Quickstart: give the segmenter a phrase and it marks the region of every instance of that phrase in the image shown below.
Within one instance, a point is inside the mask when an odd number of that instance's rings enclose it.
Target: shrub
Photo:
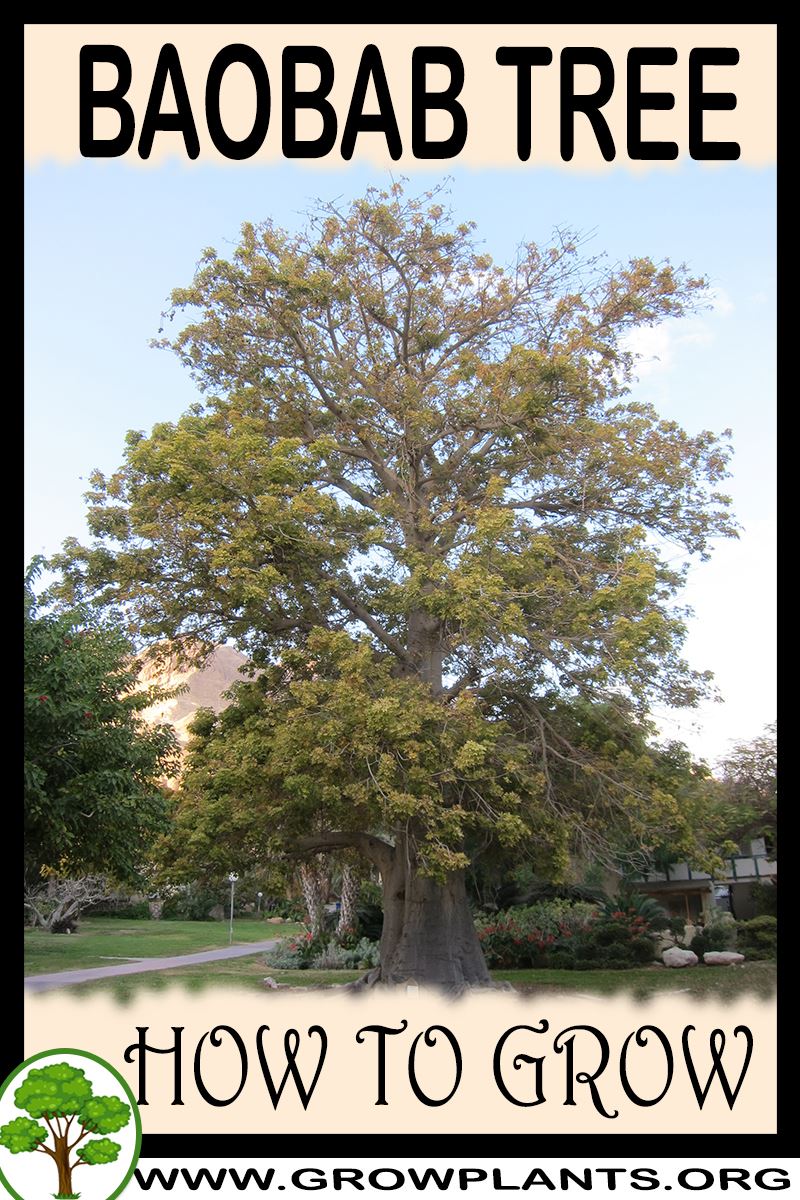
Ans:
[[[277,948],[266,955],[264,960],[267,966],[275,969],[288,970],[298,970],[309,964],[303,962],[298,943],[285,941],[280,944]]]
[[[490,969],[516,969],[530,967],[553,967],[582,970],[597,968],[623,969],[647,963],[654,959],[656,934],[647,918],[630,906],[626,909],[610,907],[602,912],[587,902],[572,903],[562,900],[552,900],[502,913],[493,919],[478,921],[478,934]]]
[[[306,917],[306,910],[302,901],[294,899],[276,898],[264,898],[261,911],[264,916],[279,916],[286,920],[297,922],[303,922]]]
[[[721,922],[707,926],[691,940],[690,948],[700,959],[707,952],[733,949],[736,945],[737,937],[737,925],[733,922]]]
[[[491,968],[517,968],[541,966],[545,965],[547,953],[556,941],[556,935],[547,933],[537,928],[526,929],[512,918],[506,918],[487,925],[477,931],[487,964]]]
[[[670,928],[671,919],[667,910],[652,897],[633,892],[623,891],[616,896],[606,901],[603,906],[603,910],[608,916],[617,911],[622,911],[644,918],[648,923],[650,929],[654,931],[661,931]]]
[[[738,926],[738,947],[749,959],[774,959],[777,955],[777,918],[769,915],[762,915],[745,922],[740,922]]]
[[[181,887],[163,902],[162,919],[193,920],[211,920],[210,911],[220,904],[224,904],[225,895],[217,889],[212,889],[199,884],[188,884]]]
[[[669,917],[667,928],[676,942],[682,942],[684,937],[687,923],[685,918],[680,916]]]
[[[769,883],[757,882],[751,885],[751,896],[757,917],[765,915],[777,917],[777,883]]]
[[[151,915],[148,901],[134,901],[122,899],[94,906],[86,915],[127,920],[149,920]]]
[[[379,947],[378,943],[362,937],[354,946],[348,946],[332,941],[313,959],[312,966],[319,969],[366,969],[379,965]]]
[[[583,970],[595,968],[624,969],[646,964],[655,958],[655,935],[646,919],[632,910],[615,909],[608,913],[599,914],[595,920],[589,923],[570,940],[564,938],[564,944],[568,946],[574,969]]]
[[[342,945],[334,939],[313,939],[309,933],[302,937],[283,941],[275,950],[266,955],[266,964],[273,969],[298,970],[313,968],[322,970],[365,969],[378,965],[379,959],[379,944],[364,937],[353,945]]]

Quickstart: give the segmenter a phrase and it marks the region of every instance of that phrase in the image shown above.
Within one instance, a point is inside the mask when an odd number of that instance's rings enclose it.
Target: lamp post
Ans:
[[[257,894],[257,914],[260,914],[261,908],[261,903],[263,895],[263,892],[259,891]]]
[[[228,880],[231,885],[230,912],[229,933],[229,945],[232,945],[234,912],[234,898],[235,884],[238,879],[238,874],[231,872],[228,876]]]

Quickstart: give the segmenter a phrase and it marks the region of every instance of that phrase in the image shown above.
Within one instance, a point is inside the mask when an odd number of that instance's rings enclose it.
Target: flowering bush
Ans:
[[[510,910],[478,925],[478,934],[489,969],[517,969],[529,967],[560,967],[565,969],[624,968],[643,964],[652,960],[655,952],[655,934],[646,918],[632,908],[602,912],[590,904],[559,901],[548,901],[525,909]]]
[[[312,968],[325,970],[346,969],[367,969],[377,965],[379,960],[379,944],[366,938],[357,939],[346,934],[342,941],[332,938],[313,938],[310,932],[296,938],[287,939],[266,956],[266,964],[274,969],[299,970]]]
[[[556,935],[534,928],[525,930],[522,924],[512,918],[506,918],[485,926],[477,931],[487,963],[490,968],[516,968],[546,965],[546,954],[556,941]]]
[[[265,956],[267,965],[276,969],[305,969],[311,966],[316,958],[325,948],[325,943],[323,939],[313,937],[310,931],[296,937],[282,941],[276,949]]]

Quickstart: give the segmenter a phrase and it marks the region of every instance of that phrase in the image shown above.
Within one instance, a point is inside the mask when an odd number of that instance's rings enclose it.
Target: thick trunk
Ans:
[[[55,1194],[57,1198],[70,1196],[74,1195],[72,1179],[72,1170],[69,1160],[69,1151],[67,1145],[66,1138],[55,1138],[55,1155],[58,1174],[58,1190]]]
[[[300,853],[318,852],[325,849],[355,847],[379,869],[383,886],[384,914],[380,951],[380,966],[370,971],[356,986],[411,983],[435,986],[456,992],[469,987],[492,985],[474,925],[466,893],[464,873],[452,871],[442,884],[420,874],[416,845],[418,836],[405,831],[397,833],[394,845],[365,832],[329,832],[302,839],[297,848]]]
[[[473,922],[462,872],[450,873],[442,884],[420,874],[412,846],[400,840],[390,869],[383,874],[384,921],[380,950],[380,966],[371,981],[391,984],[412,983],[437,986],[453,990],[490,984],[491,980]]]
[[[419,679],[430,686],[435,695],[442,691],[443,679],[444,645],[442,623],[440,619],[423,610],[417,610],[408,615],[408,653],[415,672]]]

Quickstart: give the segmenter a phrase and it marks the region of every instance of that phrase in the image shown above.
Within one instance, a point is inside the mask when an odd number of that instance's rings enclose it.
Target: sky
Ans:
[[[730,164],[712,167],[689,162],[636,173],[622,167],[595,173],[529,168],[482,170],[450,169],[450,202],[458,218],[474,220],[487,249],[498,262],[510,261],[521,241],[547,242],[556,227],[591,235],[590,249],[615,261],[642,255],[684,263],[710,281],[711,309],[640,333],[635,347],[642,356],[634,398],[647,401],[690,431],[732,429],[733,474],[726,484],[741,531],[739,540],[718,541],[709,562],[694,564],[680,600],[693,608],[684,654],[695,668],[713,670],[720,700],[691,711],[658,711],[663,736],[679,738],[712,764],[739,742],[758,735],[775,714],[775,412],[776,172]],[[241,223],[271,218],[284,227],[299,228],[317,198],[345,200],[392,181],[388,172],[356,164],[336,171],[293,164],[202,166],[175,161],[158,167],[129,166],[117,161],[83,160],[70,166],[42,165],[25,173],[25,557],[54,553],[67,536],[86,537],[83,496],[93,467],[108,473],[121,463],[124,433],[178,417],[197,397],[194,383],[172,354],[150,348],[172,287],[187,285],[204,247],[232,252]],[[409,185],[420,192],[440,182],[442,174],[414,170]]]

